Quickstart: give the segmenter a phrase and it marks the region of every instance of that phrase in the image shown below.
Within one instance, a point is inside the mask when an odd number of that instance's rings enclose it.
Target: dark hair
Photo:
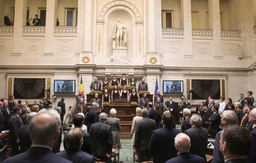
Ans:
[[[231,110],[235,110],[234,104],[228,104],[228,107],[231,107],[230,111]]]
[[[232,99],[231,98],[227,98],[230,103],[228,104],[232,104]]]
[[[76,127],[81,125],[84,119],[82,115],[75,115],[73,119],[74,126]]]
[[[225,97],[223,96],[221,96],[220,99],[225,100]]]
[[[20,106],[16,106],[12,109],[13,113],[16,113],[21,109]]]
[[[249,93],[251,95],[254,93],[251,91],[246,92]]]
[[[236,125],[229,125],[223,130],[222,135],[222,142],[226,142],[226,144],[231,155],[232,154],[240,156],[247,156],[250,152],[253,143],[252,138],[252,137],[249,131],[243,127]]]
[[[62,96],[61,101],[64,102],[64,98]]]
[[[153,106],[152,102],[149,102],[148,104],[150,108]]]
[[[214,108],[217,112],[219,107],[218,105],[217,105],[213,105],[212,108]]]
[[[163,117],[163,124],[164,124],[166,128],[172,128],[173,126],[173,121],[174,119],[172,115],[169,111],[165,111],[163,114],[162,119]]]

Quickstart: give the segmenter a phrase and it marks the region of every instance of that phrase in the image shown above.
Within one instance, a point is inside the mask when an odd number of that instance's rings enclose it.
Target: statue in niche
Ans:
[[[120,18],[118,18],[117,21],[118,21],[114,28],[113,35],[112,34],[113,43],[112,47],[115,48],[123,47],[127,47],[127,32],[126,28],[123,23],[122,23]]]

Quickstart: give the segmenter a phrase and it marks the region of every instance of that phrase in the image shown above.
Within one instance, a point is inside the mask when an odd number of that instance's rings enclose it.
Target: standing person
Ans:
[[[160,97],[158,97],[156,101],[156,103],[154,103],[154,109],[156,112],[158,116],[157,115],[157,119],[156,124],[158,128],[159,126],[159,125],[162,120],[162,115],[164,111],[164,107],[162,102],[161,101]]]
[[[191,110],[187,108],[184,108],[183,110],[183,114],[184,120],[181,127],[182,132],[184,132],[188,129],[191,128],[190,122]]]
[[[41,22],[39,18],[38,19],[38,15],[35,15],[35,17],[32,22],[34,26],[40,26],[41,24]]]
[[[4,102],[0,101],[0,131],[1,133],[4,129],[4,117],[2,111],[3,107],[3,103]]]
[[[11,21],[9,17],[9,14],[6,14],[6,16],[4,16],[4,25],[7,26],[11,26],[12,25]]]
[[[147,98],[147,93],[145,92],[144,91],[143,95],[142,99],[141,97],[139,103],[141,108],[147,108],[148,106],[149,98]]]
[[[249,111],[248,106],[244,106],[243,110],[243,114],[240,124],[240,126],[242,126],[246,128],[248,127],[248,122],[249,118],[248,109]]]
[[[248,162],[247,157],[250,152],[253,143],[252,138],[252,137],[249,132],[249,131],[244,128],[240,126],[234,125],[233,125],[224,129],[220,137],[219,146],[220,146],[220,150],[224,157],[225,161],[225,163],[246,163]],[[255,163],[255,161],[251,162],[249,163]],[[254,155],[255,157],[255,153],[253,153]]]
[[[180,100],[178,104],[178,112],[179,124],[181,125],[183,122],[183,110],[184,108],[182,100]]]
[[[201,127],[202,120],[200,116],[196,114],[193,114],[190,119],[190,125],[193,126],[189,129],[185,131],[185,135],[186,133],[190,138],[191,142],[190,153],[201,157],[206,161],[206,157],[205,155],[207,147],[208,137],[208,133],[206,129]]]
[[[239,101],[242,106],[243,108],[244,104],[244,94],[241,93],[239,96],[239,98],[238,103]]]
[[[133,118],[131,130],[131,134],[132,138],[131,141],[131,143],[134,147],[135,139],[135,135],[136,125],[138,121],[142,120],[142,116],[141,115],[142,109],[139,107],[137,107],[136,110],[136,116],[134,117]]]
[[[145,81],[145,77],[143,77],[141,83],[139,83],[138,90],[138,92],[143,91],[148,91],[148,85]]]
[[[212,113],[208,120],[206,121],[210,122],[210,124],[208,130],[211,136],[211,138],[215,138],[216,135],[219,130],[220,115],[219,114],[217,111],[218,110],[218,106],[217,105],[213,105],[215,106],[212,106]]]
[[[114,91],[113,89],[111,93],[112,101],[118,101],[116,100],[120,98],[120,90],[118,90],[118,86],[116,85],[114,85]]]
[[[163,95],[160,94],[160,90],[157,90],[157,93],[154,97],[154,103],[156,103],[158,96],[160,99],[161,103],[163,103],[164,102]]]
[[[99,118],[99,122],[92,124],[90,131],[90,135],[92,139],[93,155],[97,158],[98,158],[102,161],[107,162],[105,163],[110,163],[111,161],[112,145],[113,147],[112,133],[111,126],[110,126],[106,124],[107,118],[107,114],[103,112],[104,113],[100,113]]]
[[[127,74],[123,73],[121,78],[120,79],[120,85],[123,86],[127,86],[128,84],[128,78],[127,80],[126,75]]]
[[[135,136],[135,151],[138,156],[138,158],[139,162],[148,161],[152,158],[152,157],[148,148],[149,143],[151,136],[153,130],[157,128],[154,120],[148,118],[148,111],[147,109],[143,109],[142,111],[142,115],[143,119],[137,122]]]
[[[189,102],[187,97],[186,97],[183,103],[183,107],[186,108],[191,108],[190,102]]]
[[[94,102],[92,104],[92,108],[88,111],[86,119],[86,123],[88,132],[90,132],[91,125],[99,121],[99,116],[97,110],[98,108],[99,110],[99,104]]]
[[[226,110],[222,112],[221,120],[221,124],[223,129],[227,128],[228,126],[235,125],[237,124],[238,120],[237,116],[234,111],[228,110]],[[215,137],[215,141],[216,143],[214,144],[213,157],[212,163],[224,163],[224,159],[223,155],[220,150],[220,147],[218,142],[220,141],[220,136],[223,131],[224,130],[222,130],[218,132]]]
[[[113,75],[113,78],[110,83],[111,86],[118,86],[119,85],[119,81],[116,79],[116,75]]]
[[[172,115],[169,111],[165,111],[162,118],[164,127],[162,128],[157,129],[152,132],[151,138],[149,144],[149,149],[153,157],[153,162],[156,163],[164,163],[169,159],[174,157],[177,156],[177,151],[174,146],[174,140],[175,136],[181,131],[176,130],[178,129],[173,128],[174,119]]]
[[[178,151],[178,155],[175,157],[170,159],[165,163],[205,163],[205,160],[202,158],[196,155],[194,155],[190,153],[189,152],[191,144],[190,143],[190,137],[183,133],[179,133],[175,138],[175,147],[177,150]]]
[[[218,111],[221,116],[222,113],[225,109],[226,103],[225,102],[225,98],[226,97],[222,96],[221,95],[220,100]]]
[[[8,102],[7,99],[4,99],[3,102],[3,107],[1,111],[2,111],[4,120],[3,128],[4,130],[8,130],[9,128],[9,121],[11,117],[12,114],[8,106]]]
[[[19,140],[20,142],[19,135],[19,129],[23,124],[22,120],[21,120],[20,116],[22,112],[21,108],[19,106],[15,106],[13,109],[13,114],[10,119],[9,124],[10,137],[10,141],[12,149],[12,153],[11,155],[13,156],[19,154]]]
[[[80,90],[79,90],[77,95],[76,96],[76,112],[78,112],[81,99],[81,98],[84,99],[85,99],[83,93],[82,95],[82,91]]]
[[[96,77],[94,77],[94,81],[92,83],[91,81],[90,90],[93,91],[101,91],[101,87],[102,89],[101,85],[101,84],[102,83],[98,82],[98,78]]]
[[[131,86],[135,87],[136,90],[136,83],[134,78],[133,76],[130,80],[129,86]]]
[[[95,97],[91,99],[91,103],[92,102],[98,103],[100,108],[102,107],[102,100],[100,98],[98,93],[95,93],[94,96]]]
[[[175,103],[176,102],[172,101],[172,97],[170,96],[168,101],[165,102],[165,105],[172,114],[173,114],[173,109],[175,105]]]
[[[139,105],[139,94],[137,93],[135,88],[133,88],[131,93],[129,95],[129,101],[132,102],[137,102]]]
[[[110,102],[110,96],[108,92],[108,89],[104,89],[104,93],[102,95],[102,104],[105,102]]]
[[[151,119],[155,120],[155,121],[157,125],[158,116],[157,112],[154,110],[152,102],[149,102],[148,105],[149,109],[148,107],[148,113],[149,113],[148,117]],[[156,126],[159,127],[159,125]]]
[[[125,99],[125,101],[128,101],[129,90],[128,92],[126,85],[124,85],[122,90],[120,91],[120,95],[121,99]]]
[[[248,97],[250,100],[250,102],[249,102],[251,105],[252,107],[254,103],[254,97],[252,96],[253,92],[252,91],[248,91],[247,93]]]
[[[209,99],[208,104],[205,106],[207,106],[207,110],[205,116],[205,117],[207,121],[210,117],[212,113],[212,108],[214,105],[214,100],[213,99]],[[226,106],[227,106],[227,105],[226,104]]]
[[[253,146],[248,157],[248,161],[251,163],[255,163],[256,161],[256,154],[255,156],[256,150],[256,108],[255,108],[251,110],[249,114],[249,121],[252,126],[252,128],[251,132],[250,132],[253,138]]]
[[[59,19],[57,17],[56,22],[56,26],[59,26]]]
[[[102,83],[102,90],[103,90],[107,89],[110,83],[109,82],[107,77],[104,77],[104,79]]]
[[[60,116],[62,124],[63,126],[63,119],[66,112],[65,103],[64,104],[64,99],[62,96],[61,101],[58,102],[57,106],[61,107],[61,112]]]
[[[12,112],[13,107],[14,109],[15,104],[14,99],[14,95],[10,95],[8,101],[8,106],[11,112]]]
[[[59,114],[54,110],[53,109],[47,110],[45,109],[44,111],[40,112],[33,118],[32,119],[29,124],[29,131],[31,138],[32,144],[30,148],[25,152],[9,158],[8,158],[2,162],[5,163],[21,162],[26,163],[30,162],[45,163],[54,163],[58,162],[63,163],[71,163],[70,161],[63,158],[59,156],[54,154],[52,151],[53,146],[56,140],[58,139],[60,132],[61,123]]]

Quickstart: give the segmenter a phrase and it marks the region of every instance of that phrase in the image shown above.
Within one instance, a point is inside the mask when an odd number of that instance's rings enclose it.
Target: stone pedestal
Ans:
[[[116,57],[121,56],[127,56],[127,48],[125,47],[117,47],[119,48],[114,48],[113,51],[113,56],[118,56]]]

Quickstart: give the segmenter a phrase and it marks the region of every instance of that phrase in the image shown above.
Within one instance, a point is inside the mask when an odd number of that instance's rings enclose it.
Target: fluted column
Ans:
[[[22,41],[23,26],[27,25],[26,24],[26,20],[27,4],[27,0],[15,0],[15,18],[14,27],[12,51],[12,55],[21,55],[22,53],[23,46]]]
[[[147,7],[147,54],[156,54],[157,50],[156,49],[156,0],[148,0]]]
[[[213,31],[213,57],[216,58],[222,58],[221,49],[221,32],[220,15],[220,5],[219,0],[208,0],[209,10],[209,21],[210,29],[214,30]]]
[[[191,6],[191,0],[181,0],[182,16],[182,22],[184,30],[184,57],[193,57],[192,50],[192,29]]]
[[[83,24],[83,29],[84,33],[83,34],[83,38],[82,53],[87,54],[92,54],[92,50],[93,30],[93,0],[84,0],[85,2],[84,7]]]
[[[47,6],[46,17],[45,34],[45,40],[44,55],[53,55],[54,51],[54,45],[54,30],[56,19],[56,12],[55,10],[57,5],[57,1],[55,0],[47,0]]]

